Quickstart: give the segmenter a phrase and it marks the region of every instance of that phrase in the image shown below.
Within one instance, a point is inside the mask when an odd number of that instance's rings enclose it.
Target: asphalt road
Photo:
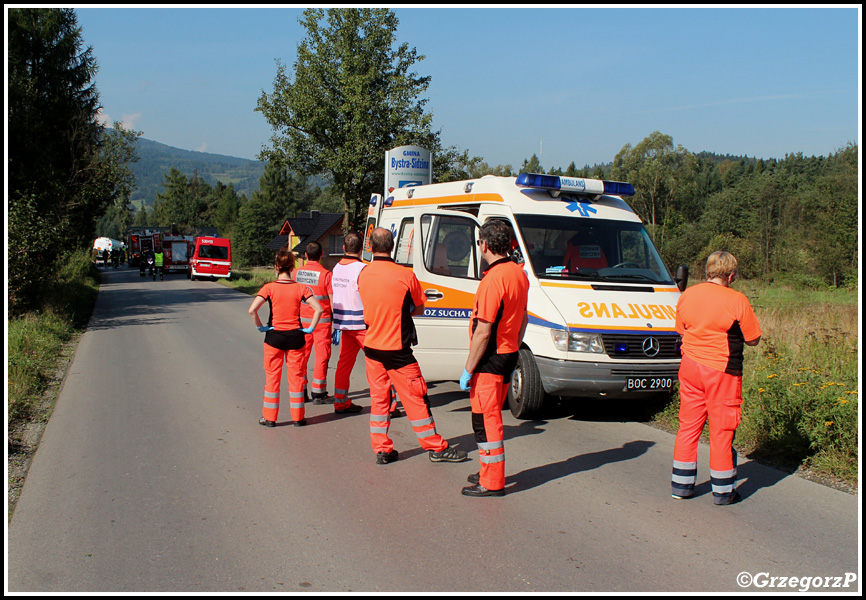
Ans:
[[[362,359],[353,371],[352,398],[366,409],[357,415],[336,416],[332,406],[307,406],[308,427],[294,428],[285,405],[275,429],[259,427],[264,379],[261,338],[246,312],[252,298],[212,282],[190,282],[178,274],[156,282],[123,268],[106,272],[89,329],[82,337],[7,532],[7,592],[691,592],[793,592],[807,586],[809,591],[852,592],[859,591],[859,499],[854,496],[742,459],[739,467],[741,504],[714,507],[709,487],[707,446],[700,448],[698,497],[684,502],[671,499],[669,483],[674,436],[609,411],[602,417],[578,409],[559,412],[542,421],[518,421],[505,411],[507,495],[501,498],[466,498],[459,493],[478,466],[466,395],[453,383],[429,384],[437,431],[470,452],[471,463],[431,463],[421,451],[405,417],[392,421],[391,432],[401,459],[392,465],[376,465],[368,434],[369,401]]]

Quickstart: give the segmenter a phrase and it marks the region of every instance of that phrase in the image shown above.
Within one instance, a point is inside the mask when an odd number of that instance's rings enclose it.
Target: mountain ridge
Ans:
[[[165,176],[173,166],[190,179],[196,175],[213,187],[218,181],[226,185],[233,184],[236,192],[249,198],[258,187],[259,181],[265,169],[265,162],[204,152],[186,150],[141,137],[137,139],[136,148],[139,160],[130,164],[130,168],[136,179],[136,186],[130,197],[131,202],[138,210],[143,205],[149,209],[154,203],[158,194],[164,191]]]

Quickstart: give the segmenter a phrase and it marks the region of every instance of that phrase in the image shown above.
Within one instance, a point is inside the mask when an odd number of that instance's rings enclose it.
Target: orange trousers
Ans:
[[[502,412],[507,395],[508,383],[504,381],[502,376],[489,373],[474,373],[470,381],[470,403],[472,414],[472,424],[479,450],[480,474],[479,484],[490,490],[502,490],[505,485],[505,457]]]
[[[305,412],[304,401],[304,369],[302,361],[304,353],[303,349],[283,351],[264,343],[264,367],[266,380],[265,384],[262,415],[266,420],[275,422],[278,416],[280,403],[280,391],[282,376],[282,364],[286,364],[290,400],[289,404],[292,421],[299,421],[304,419]]]
[[[340,353],[334,381],[334,409],[345,409],[351,405],[351,401],[347,398],[350,382],[350,376],[355,364],[358,353],[363,349],[366,330],[342,330],[340,337]]]
[[[312,396],[327,396],[327,371],[331,353],[331,323],[329,317],[327,322],[318,324],[312,334],[305,335],[305,346],[303,352],[304,381],[303,388],[307,389],[307,369],[310,357],[315,346],[315,358],[311,392]]]
[[[409,421],[422,448],[427,451],[440,452],[448,447],[448,442],[436,432],[434,420],[430,411],[426,383],[416,362],[397,369],[387,370],[381,362],[365,357],[367,376],[370,389],[371,403],[370,426],[371,442],[374,452],[391,452],[394,448],[393,442],[388,435],[392,399],[391,394],[392,384],[400,398]]]
[[[679,371],[680,394],[679,427],[675,442],[672,478],[672,494],[684,497],[693,496],[697,473],[698,444],[705,423],[709,418],[710,458],[710,477],[715,503],[723,503],[735,492],[737,454],[733,447],[734,434],[740,422],[742,403],[742,376],[733,375],[704,366],[684,355]]]

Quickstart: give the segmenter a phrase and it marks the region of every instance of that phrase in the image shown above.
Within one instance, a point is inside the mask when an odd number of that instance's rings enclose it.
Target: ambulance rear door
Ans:
[[[414,318],[419,342],[413,350],[426,380],[457,380],[461,374],[468,356],[470,319],[480,278],[480,258],[477,244],[479,221],[471,215],[458,211],[431,209],[421,209],[416,225],[413,268],[426,297],[424,314]]]

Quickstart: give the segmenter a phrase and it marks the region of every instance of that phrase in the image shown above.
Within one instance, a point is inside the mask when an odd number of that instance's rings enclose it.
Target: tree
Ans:
[[[398,19],[390,9],[306,9],[299,20],[307,35],[298,45],[293,77],[289,76],[284,65],[278,61],[273,93],[262,93],[256,108],[273,128],[272,147],[262,151],[260,159],[279,162],[304,175],[327,175],[342,199],[346,214],[345,229],[358,231],[363,225],[370,193],[380,188],[384,177],[383,156],[389,148],[416,143],[434,152],[439,149],[439,133],[431,131],[432,117],[423,112],[427,100],[418,98],[428,87],[430,80],[411,71],[416,62],[425,58],[404,43],[395,48]]]
[[[226,187],[219,183],[214,189],[214,194],[215,198],[212,221],[223,237],[231,237],[233,226],[239,215],[239,210],[242,203],[234,189],[233,183]]]
[[[285,219],[296,216],[309,208],[313,201],[314,194],[310,189],[304,177],[289,170],[286,165],[272,160],[266,167],[259,183],[259,188],[253,195],[249,202],[240,207],[237,221],[234,225],[233,237],[236,255],[241,264],[250,265],[265,264],[274,257],[265,247],[277,235]]]
[[[193,229],[203,226],[212,226],[212,219],[206,214],[213,189],[194,172],[192,177],[188,180],[186,176],[174,166],[164,176],[163,184],[165,191],[158,194],[150,217],[151,223],[163,227],[174,224],[180,229]]]
[[[121,129],[117,123],[111,130],[98,123],[99,95],[92,81],[98,67],[91,47],[83,48],[81,32],[73,9],[12,8],[8,14],[8,148],[9,248],[8,252],[10,307],[13,311],[38,306],[42,289],[49,284],[55,265],[66,252],[85,247],[91,242],[97,220],[109,206],[125,205],[135,182],[127,164],[135,159],[135,141],[140,133]]]
[[[693,181],[697,168],[697,160],[681,146],[674,147],[672,137],[656,131],[635,146],[628,144],[616,155],[610,175],[615,179],[632,183],[635,188],[635,195],[630,201],[638,214],[649,225],[648,229],[653,239],[662,245],[664,236],[664,217],[671,205],[676,199],[685,197],[682,187],[686,182]]]
[[[521,168],[521,172],[531,173],[535,173],[544,174],[545,172],[543,168],[540,163],[539,159],[534,153],[529,160],[525,160]]]

